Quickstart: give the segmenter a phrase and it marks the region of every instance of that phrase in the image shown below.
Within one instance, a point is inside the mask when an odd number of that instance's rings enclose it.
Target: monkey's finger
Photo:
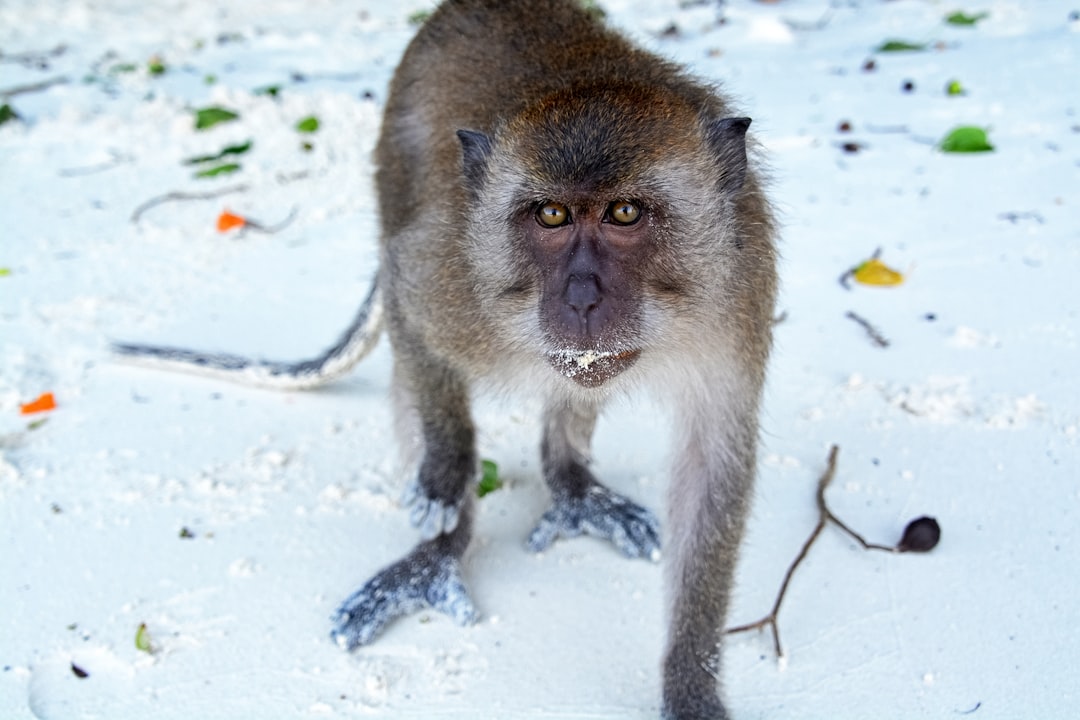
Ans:
[[[537,553],[542,552],[551,546],[556,539],[573,537],[582,534],[579,524],[569,522],[565,515],[552,508],[545,513],[530,535],[527,541],[527,546],[530,551]]]
[[[421,498],[415,502],[410,515],[410,520],[412,524],[420,529],[421,539],[430,540],[441,534],[451,532],[457,527],[460,517],[460,504],[447,504],[438,500],[427,498]]]
[[[417,611],[425,604],[408,586],[387,586],[388,571],[383,571],[342,603],[335,616],[331,637],[338,646],[347,651],[370,643],[390,621],[402,615]]]
[[[435,609],[447,615],[459,626],[473,625],[477,620],[479,615],[470,597],[460,573],[460,567],[456,561],[450,561],[445,572],[439,574],[428,589],[427,598],[430,605]]]

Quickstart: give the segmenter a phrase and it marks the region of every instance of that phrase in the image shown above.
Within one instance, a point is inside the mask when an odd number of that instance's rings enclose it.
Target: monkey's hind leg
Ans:
[[[395,357],[395,394],[399,424],[417,425],[422,442],[423,455],[415,482],[405,501],[412,506],[411,521],[420,528],[423,541],[402,559],[379,572],[339,607],[330,636],[345,650],[369,643],[389,621],[428,607],[447,614],[460,625],[472,624],[478,616],[461,576],[461,561],[471,537],[473,509],[468,486],[477,474],[474,427],[470,415],[468,389],[456,371],[429,355],[420,344],[406,345],[404,337],[398,336]]]
[[[601,484],[588,469],[590,443],[597,416],[597,407],[552,401],[546,409],[542,453],[543,475],[552,493],[552,507],[544,514],[527,541],[528,547],[535,552],[543,551],[557,539],[575,537],[583,534],[610,540],[623,555],[632,558],[645,558],[656,561],[660,556],[659,524],[655,514]]]

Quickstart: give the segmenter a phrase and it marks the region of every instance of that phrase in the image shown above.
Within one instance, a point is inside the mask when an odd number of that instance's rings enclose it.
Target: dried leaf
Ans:
[[[857,266],[852,272],[854,279],[861,284],[879,286],[893,286],[901,284],[904,278],[901,273],[889,267],[876,258],[872,258]]]

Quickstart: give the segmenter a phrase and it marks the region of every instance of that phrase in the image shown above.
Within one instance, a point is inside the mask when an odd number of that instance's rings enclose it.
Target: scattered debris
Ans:
[[[870,258],[846,270],[838,279],[840,285],[846,289],[851,289],[848,280],[852,278],[861,284],[876,286],[895,286],[903,283],[904,278],[902,273],[891,268],[880,260],[881,248],[877,248]]]
[[[295,219],[297,211],[294,206],[286,218],[275,225],[266,225],[237,214],[224,210],[218,217],[216,225],[218,232],[223,233],[236,229],[250,229],[254,231],[269,234],[275,233],[285,228]]]
[[[131,217],[131,222],[137,223],[145,212],[157,205],[172,201],[203,200],[214,199],[225,195],[247,191],[250,187],[246,184],[236,184],[213,191],[203,192],[190,192],[176,191],[152,198],[136,208]]]
[[[939,142],[939,149],[947,153],[966,153],[989,152],[995,150],[994,146],[989,143],[986,129],[973,126],[961,126],[953,129]]]
[[[866,319],[852,311],[848,311],[845,316],[859,324],[864,329],[874,345],[881,348],[888,348],[890,343],[879,330]]]
[[[55,398],[52,392],[45,392],[30,402],[20,405],[20,411],[22,415],[27,415],[51,411],[57,408]]]
[[[496,463],[490,460],[485,459],[481,461],[482,469],[482,474],[477,489],[478,496],[482,498],[488,494],[502,488],[503,482],[498,474],[498,468]]]

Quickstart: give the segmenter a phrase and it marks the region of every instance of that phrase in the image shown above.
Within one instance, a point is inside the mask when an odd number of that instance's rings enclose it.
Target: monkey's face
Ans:
[[[538,318],[549,344],[546,357],[555,369],[585,387],[596,387],[633,365],[640,355],[640,279],[637,275],[651,246],[652,217],[640,201],[627,199],[596,202],[595,198],[582,198],[575,202],[551,199],[537,203],[530,216],[522,219],[522,234],[539,283]]]
[[[692,335],[722,309],[701,291],[724,285],[730,205],[721,189],[723,176],[734,166],[715,147],[697,111],[664,95],[643,96],[621,87],[550,96],[503,127],[493,139],[477,132],[462,135],[467,183],[471,191],[469,246],[476,298],[510,351],[539,352],[556,371],[583,387],[597,388],[627,370],[652,350],[662,350],[666,338]],[[744,124],[722,141],[742,150]]]

